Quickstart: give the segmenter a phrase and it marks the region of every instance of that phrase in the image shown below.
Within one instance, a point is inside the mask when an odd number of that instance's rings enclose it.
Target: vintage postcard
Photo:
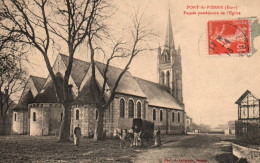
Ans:
[[[260,80],[260,23],[259,0],[244,1],[238,0],[116,0],[0,0],[0,162],[91,162],[178,163],[246,163],[260,163]]]

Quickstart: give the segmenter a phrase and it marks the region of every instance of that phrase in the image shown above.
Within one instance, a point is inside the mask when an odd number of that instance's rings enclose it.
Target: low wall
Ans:
[[[241,146],[233,143],[232,146],[232,151],[233,155],[239,158],[239,159],[243,158],[247,159],[248,163],[249,162],[255,163],[260,162],[260,148],[259,150],[246,147]]]

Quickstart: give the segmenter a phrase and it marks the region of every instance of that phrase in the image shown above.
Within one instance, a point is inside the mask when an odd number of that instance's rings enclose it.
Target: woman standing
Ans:
[[[160,146],[161,144],[160,135],[160,131],[159,126],[158,128],[154,130],[155,146]]]

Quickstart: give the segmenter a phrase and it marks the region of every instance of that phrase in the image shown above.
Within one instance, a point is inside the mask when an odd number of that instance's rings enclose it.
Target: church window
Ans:
[[[166,78],[166,84],[168,88],[170,85],[169,86],[170,82],[170,73],[171,72],[167,71]]]
[[[164,85],[165,81],[165,75],[163,71],[162,71],[160,76],[161,84]]]
[[[153,109],[153,119],[155,122],[156,118],[156,111],[157,110]]]
[[[178,122],[180,122],[180,113],[178,111]]]
[[[172,115],[172,120],[174,123],[175,118],[175,114],[173,110]]]
[[[167,62],[168,58],[167,60],[167,55],[165,53],[164,58],[165,62]]]
[[[163,119],[163,113],[161,109],[160,111],[160,121],[164,120]]]
[[[98,119],[98,110],[97,109],[95,110],[96,120]]]
[[[124,118],[125,116],[125,103],[124,99],[121,99],[120,102],[120,118]]]
[[[62,123],[63,117],[63,113],[60,114],[61,117],[60,118]]]
[[[76,110],[76,120],[79,120],[79,110]]]
[[[137,104],[137,118],[141,118],[141,103],[139,101]]]
[[[36,114],[37,113],[33,112],[33,121],[36,121]]]
[[[134,117],[134,104],[133,100],[129,100],[128,108],[129,112],[129,116],[127,117],[132,118]]]
[[[14,117],[14,121],[16,121],[17,114],[15,113]]]

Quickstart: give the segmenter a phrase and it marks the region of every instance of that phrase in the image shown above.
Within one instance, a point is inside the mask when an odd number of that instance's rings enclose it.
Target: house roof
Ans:
[[[50,80],[39,93],[38,93],[33,101],[33,103],[58,103],[58,99],[57,98],[55,89],[54,84],[55,83],[51,80]],[[63,85],[63,79],[60,73],[57,73],[56,76],[60,85]]]
[[[73,63],[71,74],[71,76],[73,79],[76,85],[79,87],[82,82],[83,78],[90,66],[90,64],[91,63],[87,62],[74,58]],[[61,57],[65,64],[65,66],[68,66],[69,62],[69,57],[63,54],[60,54]]]
[[[31,75],[30,77],[32,80],[38,92],[42,89],[45,83],[46,79],[47,78],[45,78],[34,76]]]
[[[77,98],[73,101],[73,104],[95,104],[95,97],[94,92],[92,88],[92,82],[91,78],[90,78],[83,87]]]
[[[18,103],[14,108],[13,110],[27,110],[28,108],[28,104],[32,102],[33,100],[33,96],[31,90],[27,90],[24,92],[23,93]]]
[[[132,95],[140,97],[147,97],[139,86],[137,82],[130,72],[126,71],[124,75],[122,77],[120,81],[116,90],[117,93],[120,93]],[[108,78],[107,82],[108,86],[112,89],[114,86],[120,74],[123,70],[119,68],[111,66],[109,66],[107,74],[107,78]],[[102,76],[104,77],[104,71],[106,66],[107,65],[99,62],[96,62],[96,65]]]
[[[245,97],[252,92],[248,91],[250,90],[246,90],[239,98],[235,103],[236,104],[240,104]]]
[[[170,93],[167,87],[160,85],[160,84],[149,81],[139,78],[135,78],[137,82],[147,97],[148,103],[148,105],[173,109],[183,110],[183,109],[179,103],[176,100]]]

